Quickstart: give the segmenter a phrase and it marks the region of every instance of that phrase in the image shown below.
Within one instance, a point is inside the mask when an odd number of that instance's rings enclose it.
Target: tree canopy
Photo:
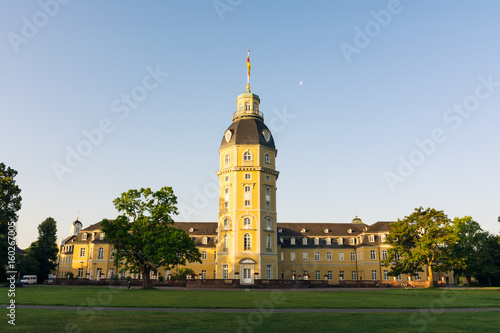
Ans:
[[[149,188],[135,189],[122,193],[120,197],[113,201],[116,208],[121,214],[114,221],[104,220],[100,223],[106,238],[113,246],[115,250],[115,265],[120,264],[132,271],[139,271],[143,275],[143,288],[152,288],[150,273],[162,267],[168,270],[179,265],[184,265],[188,262],[201,262],[201,255],[194,242],[186,232],[173,226],[174,222],[172,216],[178,214],[176,206],[177,200],[171,187],[163,187],[155,193]]]
[[[7,166],[3,163],[0,163],[0,253],[5,255],[0,255],[0,281],[4,281],[6,278],[6,273],[5,268],[7,264],[8,242],[8,232],[9,226],[17,222],[18,217],[17,213],[21,208],[21,202],[20,189],[16,184],[15,178],[17,174],[17,171]]]
[[[383,261],[385,266],[391,265],[391,275],[406,274],[413,274],[418,271],[422,271],[424,266],[428,267],[429,280],[433,282],[433,272],[437,270],[440,271],[446,271],[452,268],[456,261],[450,254],[450,247],[457,241],[457,237],[453,230],[453,226],[450,220],[444,212],[429,208],[425,210],[421,207],[416,209],[413,213],[398,221],[393,225],[390,233],[387,238],[387,243],[393,246],[388,251],[387,259]]]
[[[28,250],[29,254],[38,262],[38,269],[37,274],[39,282],[43,282],[48,276],[57,266],[56,262],[58,250],[58,247],[56,243],[57,239],[57,230],[56,221],[51,217],[47,217],[38,227],[38,236],[37,241],[33,242]]]

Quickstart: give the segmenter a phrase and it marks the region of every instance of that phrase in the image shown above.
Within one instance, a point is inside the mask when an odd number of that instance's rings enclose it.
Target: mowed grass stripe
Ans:
[[[500,325],[500,319],[497,312],[465,313],[429,313],[425,315],[420,315],[412,313],[358,313],[264,313],[260,314],[236,313],[193,313],[129,312],[125,315],[121,312],[56,311],[25,309],[18,309],[16,317],[16,326],[7,326],[6,320],[0,323],[0,332],[35,332],[39,333],[50,332],[198,332],[285,332],[289,333],[300,332],[383,332],[391,333],[412,332],[497,332]]]
[[[16,289],[16,303],[24,305],[57,305],[72,306],[109,307],[208,308],[257,308],[263,306],[277,308],[319,308],[357,309],[396,308],[406,309],[435,308],[477,308],[500,307],[500,293],[497,289],[469,290],[445,289],[419,290],[411,289],[405,290],[397,289],[330,291],[291,291],[281,290],[277,291],[233,290],[224,291],[216,290],[175,290],[155,289],[151,290],[135,289],[118,289],[102,287],[28,287]],[[0,304],[8,303],[7,293],[0,293]]]

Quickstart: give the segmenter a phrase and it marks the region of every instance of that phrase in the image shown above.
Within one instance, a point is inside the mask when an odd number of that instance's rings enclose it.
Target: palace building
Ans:
[[[386,258],[388,246],[384,241],[390,230],[391,222],[377,222],[369,226],[357,217],[348,223],[278,223],[276,201],[276,185],[279,173],[276,169],[277,151],[273,135],[264,122],[264,115],[260,110],[260,97],[249,90],[250,63],[247,57],[248,78],[246,91],[236,98],[236,111],[232,116],[232,122],[223,134],[219,150],[220,168],[218,172],[220,197],[218,222],[178,222],[173,225],[187,232],[194,240],[202,255],[202,263],[188,263],[187,267],[193,269],[199,279],[239,279],[241,284],[252,285],[256,280],[326,280],[333,285],[343,281],[388,281],[427,280],[426,272],[417,273],[413,276],[388,277],[389,268],[382,265],[381,261]],[[116,274],[138,278],[138,274],[120,271],[113,263],[114,249],[100,229],[100,222],[85,228],[79,220],[72,223],[70,236],[60,242],[58,278],[66,277],[69,272],[75,277],[94,279],[110,278]],[[160,274],[167,277],[170,272],[161,271],[152,275]]]

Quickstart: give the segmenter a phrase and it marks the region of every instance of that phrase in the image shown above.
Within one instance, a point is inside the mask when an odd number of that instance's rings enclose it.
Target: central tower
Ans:
[[[220,159],[220,168],[218,172],[220,196],[218,226],[217,263],[217,277],[225,279],[240,279],[242,284],[253,284],[254,279],[276,279],[278,275],[276,194],[276,182],[279,173],[274,166],[277,152],[272,134],[264,123],[264,116],[260,110],[260,99],[258,95],[251,93],[248,80],[246,92],[237,97],[237,110],[233,115],[232,123],[224,134],[219,151]],[[247,57],[248,79],[250,74],[250,63]]]

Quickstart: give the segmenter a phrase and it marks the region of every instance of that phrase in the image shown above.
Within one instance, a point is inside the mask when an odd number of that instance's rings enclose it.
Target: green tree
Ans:
[[[428,266],[429,278],[433,282],[433,271],[445,271],[451,269],[456,262],[450,254],[450,246],[456,242],[456,236],[453,231],[453,227],[451,222],[443,211],[439,211],[430,208],[424,209],[421,207],[416,209],[413,213],[398,221],[391,226],[391,230],[387,238],[387,243],[392,246],[388,251],[387,259],[383,261],[384,266],[391,266],[391,275],[406,274],[413,274],[418,271],[422,271],[424,266]]]
[[[455,218],[453,222],[454,230],[457,240],[457,241],[451,248],[451,255],[456,259],[456,263],[454,270],[457,275],[465,276],[469,285],[473,276],[475,276],[478,270],[478,265],[481,260],[481,256],[483,252],[483,247],[487,245],[488,233],[483,231],[479,224],[469,216],[461,218]]]
[[[17,171],[7,166],[3,163],[0,163],[0,255],[0,281],[6,281],[6,273],[5,268],[8,262],[8,258],[6,254],[8,253],[9,231],[9,225],[12,230],[18,218],[17,212],[21,209],[21,203],[20,188],[16,185],[15,176],[17,175]]]
[[[500,284],[500,236],[496,236],[489,233],[487,233],[487,236],[482,245],[479,252],[477,264],[476,262],[475,265],[476,268],[474,272],[474,277],[482,284],[488,284],[490,287],[494,285],[499,286]]]
[[[173,227],[172,215],[178,214],[176,206],[177,200],[171,187],[164,187],[153,193],[150,188],[135,190],[130,190],[121,194],[121,196],[113,201],[116,209],[122,214],[112,221],[105,220],[101,221],[102,230],[105,235],[105,239],[112,243],[116,251],[115,260],[116,266],[120,263],[130,270],[137,270],[142,273],[143,281],[143,288],[148,289],[152,288],[150,277],[150,272],[162,267],[168,270],[179,265],[184,265],[188,262],[201,262],[201,254],[188,234],[182,230]]]
[[[25,275],[37,275],[39,267],[38,261],[29,253],[25,254],[17,254],[16,256],[17,270],[20,277],[24,276]]]
[[[57,259],[58,247],[56,243],[57,237],[57,229],[56,222],[53,218],[49,217],[38,226],[38,236],[37,241],[32,243],[28,251],[38,262],[39,265],[37,274],[39,282],[42,282],[46,280],[51,271],[55,270],[57,266],[56,261]]]

